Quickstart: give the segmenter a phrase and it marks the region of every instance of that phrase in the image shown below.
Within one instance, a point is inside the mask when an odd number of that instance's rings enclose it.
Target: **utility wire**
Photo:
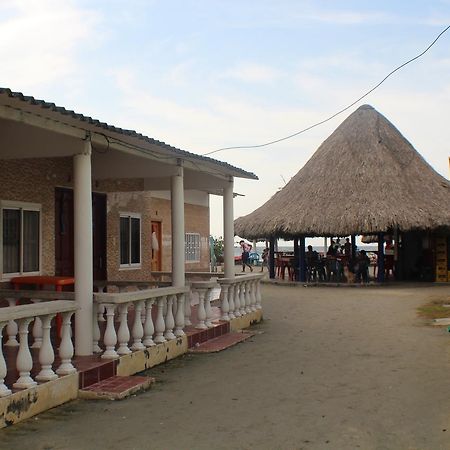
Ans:
[[[268,142],[262,144],[242,146],[235,146],[220,148],[203,154],[204,156],[213,154],[221,151],[235,149],[244,149],[259,148],[268,146],[289,139],[327,122],[344,112],[366,97],[374,91],[392,75],[399,70],[414,61],[418,59],[425,54],[450,27],[450,24],[442,31],[439,34],[424,51],[400,65],[389,73],[377,84],[364,94],[347,106],[325,119],[290,135]]]

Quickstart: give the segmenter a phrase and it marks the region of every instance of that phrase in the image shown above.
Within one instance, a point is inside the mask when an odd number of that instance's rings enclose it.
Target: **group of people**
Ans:
[[[309,245],[305,254],[306,266],[306,273],[307,281],[333,281],[362,282],[367,283],[369,280],[369,273],[370,259],[363,248],[358,252],[355,251],[355,257],[353,257],[352,246],[349,238],[346,238],[344,243],[341,243],[339,237],[336,241],[332,239],[327,251],[326,257],[322,257]]]
[[[332,239],[324,258],[309,244],[305,253],[306,271],[306,277],[308,282],[315,281],[337,281],[358,282],[369,283],[369,269],[371,261],[367,253],[364,249],[352,251],[352,244],[347,237],[343,243],[338,237],[336,240]],[[386,277],[393,272],[394,259],[393,254],[393,246],[392,241],[387,241],[385,253],[385,267]],[[243,240],[239,242],[242,249],[242,272],[245,272],[246,267],[253,271],[249,256],[252,246]],[[261,257],[262,261],[261,268],[261,272],[265,266],[268,268],[269,254],[269,248],[266,247],[263,251]]]

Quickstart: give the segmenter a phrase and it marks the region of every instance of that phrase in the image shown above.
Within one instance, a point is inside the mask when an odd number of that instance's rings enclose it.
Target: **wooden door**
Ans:
[[[74,276],[74,224],[73,191],[70,189],[60,188],[56,188],[55,193],[55,276]]]
[[[56,188],[55,193],[55,276],[74,276],[74,209],[73,190],[64,188]],[[92,193],[92,200],[93,240],[93,280],[106,280],[107,275],[106,268],[106,194]]]
[[[151,223],[152,237],[151,242],[152,248],[152,252],[151,271],[162,271],[162,226],[161,222],[157,221],[152,221]]]
[[[106,251],[107,234],[106,219],[106,200],[107,198],[106,194],[92,193],[92,209],[93,231],[93,280],[107,280]]]

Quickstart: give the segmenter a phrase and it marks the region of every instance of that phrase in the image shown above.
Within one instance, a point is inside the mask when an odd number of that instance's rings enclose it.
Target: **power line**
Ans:
[[[259,148],[268,146],[289,139],[327,122],[344,112],[366,97],[374,91],[392,75],[399,70],[424,55],[450,27],[450,24],[442,31],[439,34],[424,51],[397,67],[385,76],[381,81],[352,103],[327,118],[290,135],[268,142],[262,144],[242,146],[235,146],[220,148],[203,154],[204,156],[213,154],[221,151],[235,149],[242,149]]]

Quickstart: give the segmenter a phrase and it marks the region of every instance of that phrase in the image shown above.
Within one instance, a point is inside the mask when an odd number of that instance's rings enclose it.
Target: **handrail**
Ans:
[[[35,290],[20,290],[4,289],[0,289],[0,298],[28,299],[54,300],[75,300],[75,292],[59,292],[55,291]]]
[[[97,303],[107,303],[116,304],[127,303],[140,300],[152,299],[158,297],[174,295],[189,292],[189,286],[185,286],[181,287],[167,287],[130,292],[112,293],[94,293],[94,301]]]
[[[152,286],[159,287],[161,284],[166,285],[170,285],[170,282],[166,281],[151,280],[147,281],[127,281],[119,280],[121,281],[107,280],[102,281],[94,281],[94,287],[115,286],[119,287],[128,286],[134,286],[138,287],[145,286]]]
[[[56,301],[22,305],[0,308],[0,322],[7,322],[11,320],[17,320],[30,317],[36,317],[72,311],[75,311],[80,308],[72,301],[68,300],[56,300]]]
[[[264,274],[254,274],[250,273],[250,274],[237,275],[236,277],[230,278],[221,278],[217,280],[219,284],[226,284],[239,283],[243,281],[247,281],[260,279],[264,277]]]

